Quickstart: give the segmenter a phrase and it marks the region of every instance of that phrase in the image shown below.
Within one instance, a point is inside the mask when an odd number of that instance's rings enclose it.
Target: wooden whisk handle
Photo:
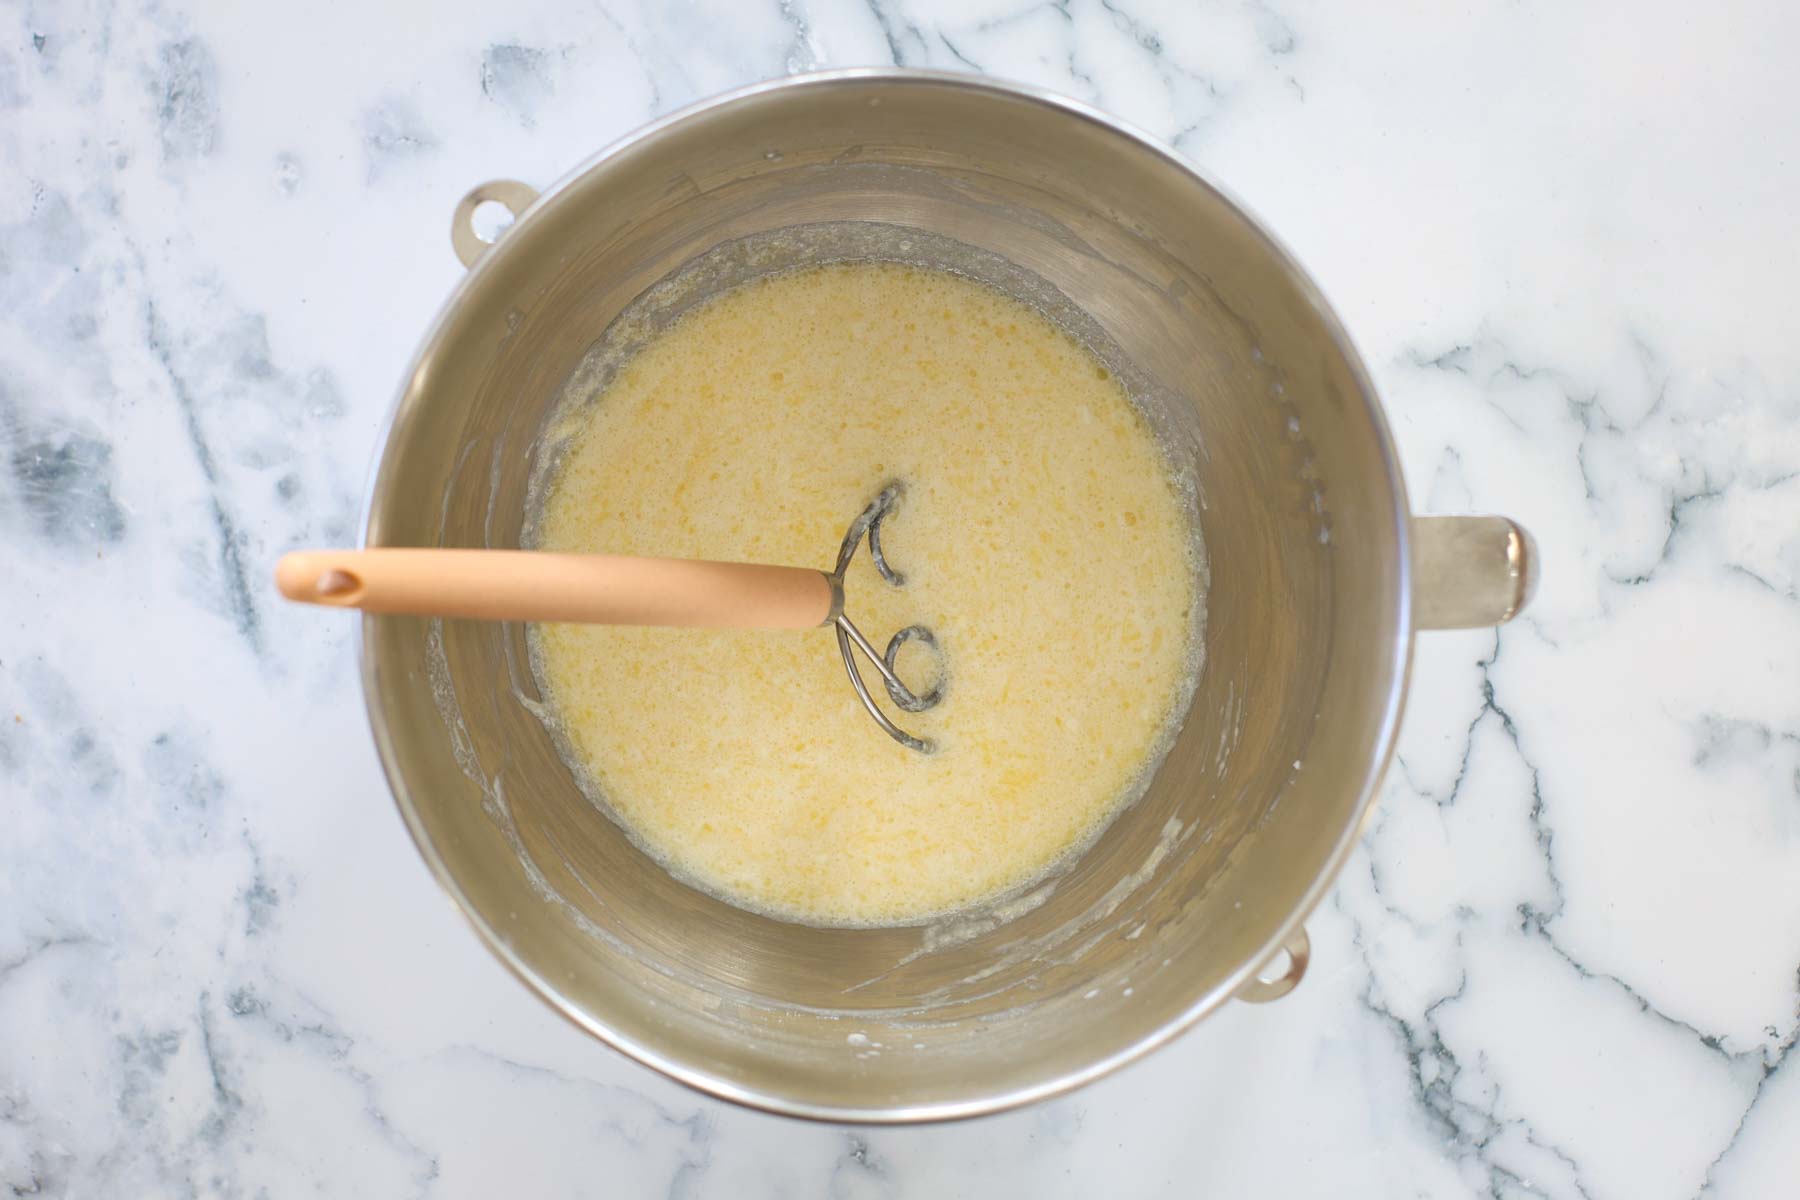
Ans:
[[[374,612],[488,619],[682,627],[798,629],[830,623],[842,605],[831,577],[815,569],[699,560],[501,550],[378,548],[294,552],[283,556],[276,568],[277,587],[290,600]]]

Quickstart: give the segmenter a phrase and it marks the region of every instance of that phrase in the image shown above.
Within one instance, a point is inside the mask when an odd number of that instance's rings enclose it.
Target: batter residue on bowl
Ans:
[[[583,784],[645,848],[683,879],[740,905],[811,924],[906,925],[977,903],[1035,879],[1098,832],[1154,765],[1191,692],[1197,595],[1192,519],[1152,432],[1119,384],[1090,352],[1031,308],[983,284],[948,273],[886,263],[848,263],[774,275],[707,300],[642,349],[588,406],[546,494],[536,536],[543,550],[666,555],[830,567],[846,526],[890,479],[905,481],[905,499],[883,527],[884,550],[907,584],[891,588],[859,554],[846,581],[847,610],[877,643],[915,621],[936,631],[948,670],[943,704],[901,722],[941,747],[929,756],[899,746],[870,721],[849,689],[832,632],[726,632],[547,625],[532,630],[533,660]],[[927,652],[907,650],[900,673],[921,686],[930,670]]]

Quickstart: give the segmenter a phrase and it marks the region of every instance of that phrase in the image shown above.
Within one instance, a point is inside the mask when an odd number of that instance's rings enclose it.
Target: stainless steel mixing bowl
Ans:
[[[655,1069],[719,1096],[783,1113],[851,1121],[914,1122],[994,1111],[1078,1086],[1164,1043],[1231,998],[1270,1000],[1294,986],[1306,966],[1303,923],[1350,850],[1393,745],[1415,628],[1501,622],[1526,600],[1532,575],[1529,539],[1500,518],[1414,519],[1366,371],[1321,296],[1290,258],[1244,211],[1172,154],[1092,109],[1030,89],[940,73],[853,69],[754,86],[669,117],[614,146],[541,195],[518,183],[483,184],[456,210],[453,243],[471,269],[431,328],[398,399],[367,508],[367,545],[518,546],[534,444],[556,395],[604,328],[652,283],[726,241],[816,222],[877,222],[923,230],[994,255],[1068,298],[1133,366],[1171,450],[1194,475],[1211,572],[1204,669],[1184,730],[1148,790],[1053,886],[1031,896],[1012,921],[971,921],[956,929],[811,929],[744,912],[676,882],[584,799],[539,719],[520,627],[378,616],[363,622],[363,674],[376,742],[401,812],[427,863],[495,953],[538,994],[582,1028]],[[470,211],[494,198],[519,218],[490,248],[471,232]]]

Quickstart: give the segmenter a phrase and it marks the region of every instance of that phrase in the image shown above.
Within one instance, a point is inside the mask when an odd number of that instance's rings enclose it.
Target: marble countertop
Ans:
[[[960,0],[250,4],[16,1],[0,7],[0,844],[0,1187],[16,1195],[885,1197],[1232,1196],[1651,1198],[1792,1195],[1800,1160],[1800,364],[1797,13],[1792,5],[1321,4],[1302,0]],[[481,947],[428,876],[387,797],[363,720],[348,622],[283,609],[264,581],[277,552],[350,539],[379,423],[418,336],[461,270],[447,244],[449,209],[471,183],[500,175],[544,183],[642,121],[727,86],[820,65],[894,62],[993,71],[1086,98],[1171,141],[1284,236],[1338,307],[1383,391],[1421,510],[1508,512],[1535,529],[1546,567],[1537,606],[1507,630],[1422,637],[1402,748],[1366,838],[1310,927],[1316,960],[1301,989],[1278,1005],[1231,1007],[1149,1060],[1060,1101],[972,1124],[873,1132],[784,1121],[705,1100],[590,1042],[525,993]]]

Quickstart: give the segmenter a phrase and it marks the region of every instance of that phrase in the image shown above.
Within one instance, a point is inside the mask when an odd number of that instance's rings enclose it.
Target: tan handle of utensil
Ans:
[[[373,612],[489,619],[685,627],[795,629],[818,627],[833,619],[839,606],[833,581],[821,571],[802,568],[694,560],[500,550],[379,548],[291,552],[276,567],[277,588],[290,600]]]

